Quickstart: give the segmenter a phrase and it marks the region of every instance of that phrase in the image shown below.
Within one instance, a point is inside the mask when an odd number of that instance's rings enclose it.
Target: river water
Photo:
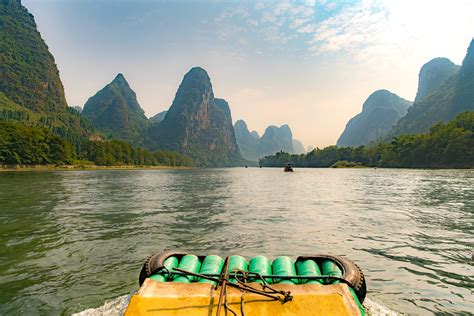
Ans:
[[[273,168],[118,171],[9,172],[0,173],[0,314],[68,314],[103,305],[107,301],[130,293],[138,288],[138,274],[145,259],[149,254],[166,249],[178,249],[201,254],[217,253],[223,255],[238,253],[249,257],[259,254],[270,256],[327,253],[346,255],[358,264],[366,275],[370,300],[398,312],[420,315],[438,313],[474,314],[474,265],[472,259],[474,240],[474,170],[330,169],[297,169],[292,175]]]

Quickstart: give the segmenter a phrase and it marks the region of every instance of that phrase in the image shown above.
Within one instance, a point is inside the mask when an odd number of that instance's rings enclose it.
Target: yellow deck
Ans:
[[[244,293],[244,305],[245,315],[357,315],[361,314],[346,284],[323,285],[298,285],[276,284],[271,287],[280,290],[291,291],[293,300],[284,304],[256,294]],[[150,279],[146,279],[137,294],[133,296],[125,313],[126,316],[135,315],[207,315],[205,316],[216,315],[220,289],[213,291],[210,284],[202,283],[185,284],[181,283],[163,283]],[[242,291],[227,286],[227,303],[233,311],[240,315]],[[220,315],[226,315],[223,307]],[[259,284],[253,284],[254,288],[259,288]]]

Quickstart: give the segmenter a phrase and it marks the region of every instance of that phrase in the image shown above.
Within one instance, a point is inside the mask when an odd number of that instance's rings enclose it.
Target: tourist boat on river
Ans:
[[[344,257],[327,255],[300,256],[295,259],[287,256],[279,256],[271,260],[264,256],[256,256],[249,260],[239,255],[233,255],[223,258],[217,255],[204,256],[177,252],[163,252],[148,257],[139,275],[139,291],[132,296],[125,315],[260,315],[366,315],[362,304],[366,294],[366,285],[364,275],[356,264]]]
[[[285,165],[284,172],[293,172],[293,167],[292,169],[291,163],[288,163]]]

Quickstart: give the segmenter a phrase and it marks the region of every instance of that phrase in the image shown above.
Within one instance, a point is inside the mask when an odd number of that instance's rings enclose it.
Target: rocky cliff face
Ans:
[[[365,145],[386,135],[401,117],[405,115],[408,108],[412,103],[386,90],[378,90],[371,94],[365,102],[364,101],[362,112],[353,117],[347,124],[345,129],[337,141],[337,146],[342,147],[356,147],[361,145]]]
[[[191,69],[184,77],[179,87],[174,100],[163,121],[150,131],[149,139],[152,147],[178,151],[191,157],[201,166],[229,166],[243,163],[235,137],[231,116],[230,108],[225,100],[214,98],[211,82],[207,72],[199,67]]]
[[[162,111],[152,117],[149,118],[150,123],[159,123],[163,121],[166,115],[167,111]]]
[[[65,111],[67,107],[63,86],[59,77],[59,72],[52,55],[37,29],[33,16],[21,4],[20,0],[0,0],[0,50],[1,54],[0,63],[0,90],[10,99],[19,105],[38,112],[45,111],[51,112],[56,111]]]
[[[453,99],[453,103],[451,113],[448,114],[451,116],[455,116],[459,113],[466,111],[474,111],[474,38],[470,44],[468,48],[467,53],[464,59],[458,75],[455,91],[455,96]]]
[[[282,151],[290,153],[294,153],[293,144],[293,139],[291,129],[286,124],[279,127],[275,126],[270,126],[266,129],[259,142],[257,149],[261,157],[274,154],[277,152]]]
[[[79,113],[69,108],[66,103],[64,91],[54,59],[47,46],[37,29],[34,18],[22,4],[19,0],[0,0],[0,119],[14,120],[47,127],[63,137],[74,143],[86,137],[92,128],[88,122],[82,121]]]
[[[251,135],[258,140],[259,138],[260,140],[260,136],[257,131],[254,131],[250,132]]]
[[[439,122],[447,122],[453,119],[462,112],[467,111],[474,111],[474,39],[470,44],[462,65],[454,74],[449,76],[445,75],[446,71],[442,72],[436,71],[429,71],[436,74],[442,73],[441,78],[430,81],[442,82],[428,94],[422,95],[417,99],[406,115],[398,121],[398,122],[388,134],[388,137],[404,134],[417,133],[426,133],[435,124]],[[420,85],[425,86],[426,84],[422,75],[425,71],[420,71]],[[430,62],[423,67],[431,64]]]
[[[84,106],[82,114],[92,122],[94,127],[103,132],[109,137],[123,140],[137,144],[142,144],[144,131],[148,127],[149,123],[144,113],[137,100],[135,92],[131,89],[123,74],[118,74],[113,81],[88,100]]]
[[[293,139],[292,143],[295,155],[296,154],[302,154],[306,152],[304,146],[299,140],[295,139]]]
[[[268,155],[272,155],[280,151],[291,153],[303,153],[305,152],[303,144],[299,141],[293,138],[292,132],[288,125],[282,125],[281,127],[273,126],[268,126],[261,138],[256,131],[249,132],[247,125],[244,120],[239,120],[235,123],[234,127],[236,135],[236,139],[243,157],[248,160],[257,161],[261,158]]]
[[[249,131],[246,123],[242,120],[237,120],[234,127],[236,138],[241,154],[245,159],[253,161],[257,161],[260,157],[257,151],[258,144],[259,140],[258,133],[257,135],[253,134]]]
[[[459,71],[459,66],[456,65],[447,58],[436,58],[423,65],[419,73],[419,77],[417,94],[415,100],[415,102],[420,100],[424,97],[432,93],[442,85],[447,79]]]

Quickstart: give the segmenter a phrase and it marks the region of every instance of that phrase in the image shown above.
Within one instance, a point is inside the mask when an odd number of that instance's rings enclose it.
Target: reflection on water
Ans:
[[[239,253],[249,257],[263,253],[269,256],[320,253],[346,254],[362,267],[368,278],[369,298],[398,311],[417,314],[444,313],[468,313],[473,311],[474,270],[471,255],[474,238],[474,170],[444,170],[300,169],[292,174],[283,173],[280,169],[250,169],[205,169],[170,171],[83,171],[32,173],[0,173],[0,313],[27,312],[78,312],[131,292],[137,288],[137,277],[144,260],[150,254],[165,248],[180,249],[203,254],[212,253],[222,254]]]

